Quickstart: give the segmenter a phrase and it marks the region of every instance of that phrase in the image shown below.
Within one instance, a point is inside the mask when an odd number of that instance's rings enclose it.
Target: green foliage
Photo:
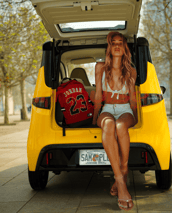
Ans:
[[[15,52],[18,51],[13,48],[10,49]],[[7,48],[9,47],[8,45]]]
[[[38,61],[37,60],[33,60],[33,63],[37,63]]]
[[[43,25],[32,6],[30,1],[25,0],[17,1],[19,2],[7,0],[4,2],[0,2],[0,29],[1,27],[0,36],[0,77],[2,82],[10,87],[14,86],[24,79],[28,77],[28,76],[37,75],[39,65],[41,60],[42,48],[42,44],[46,41],[50,39]],[[8,75],[10,78],[6,79]]]
[[[4,35],[1,31],[0,33],[0,37],[4,37],[5,35],[5,33]]]

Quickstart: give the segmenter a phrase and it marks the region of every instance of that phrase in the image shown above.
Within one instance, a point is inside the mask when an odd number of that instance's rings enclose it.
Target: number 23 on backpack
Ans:
[[[91,119],[93,116],[94,107],[89,97],[89,96],[82,83],[81,83],[76,80],[71,80],[69,81],[61,84],[57,89],[56,97],[56,101],[58,100],[60,104],[62,112],[63,112],[65,119],[66,124],[71,124],[79,122],[88,120],[89,119],[91,123]]]

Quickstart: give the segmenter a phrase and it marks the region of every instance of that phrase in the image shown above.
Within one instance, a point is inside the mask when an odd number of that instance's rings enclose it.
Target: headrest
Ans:
[[[82,68],[76,68],[74,69],[73,69],[71,73],[70,78],[78,78],[83,80],[85,86],[91,86],[90,81],[89,83],[88,77],[85,70]]]

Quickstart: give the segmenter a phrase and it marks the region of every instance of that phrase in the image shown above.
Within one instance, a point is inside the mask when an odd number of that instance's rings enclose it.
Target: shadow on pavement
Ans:
[[[79,213],[96,212],[105,213],[121,211],[118,206],[117,198],[112,197],[109,192],[110,192],[111,183],[113,183],[113,176],[105,177],[101,174],[90,172],[63,172],[59,175],[54,175],[51,171],[49,174],[49,181],[45,190],[37,191],[32,190],[29,183],[28,178],[27,164],[17,166],[2,170],[0,173],[0,184],[1,182],[0,191],[0,211],[4,213],[8,212],[12,213],[37,212]],[[172,199],[172,190],[164,191],[157,189],[154,171],[150,171],[142,174],[138,171],[130,171],[129,173],[128,188],[134,202],[134,207],[131,212],[139,212],[143,213],[154,211],[170,211],[172,208],[171,197]]]

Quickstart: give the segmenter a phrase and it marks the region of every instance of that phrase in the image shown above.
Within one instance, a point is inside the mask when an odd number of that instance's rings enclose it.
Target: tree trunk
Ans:
[[[21,120],[28,120],[27,110],[26,103],[26,92],[25,85],[25,81],[23,78],[20,82],[20,89],[21,93],[22,107],[21,116]]]
[[[8,101],[9,97],[8,98],[9,94],[9,89],[7,85],[7,84],[6,82],[4,86],[5,92],[5,102],[4,117],[4,124],[7,124],[8,126],[9,122],[9,99]]]
[[[4,110],[2,109],[4,109],[3,96],[3,88],[1,84],[0,87],[0,115],[4,115],[2,114]]]

